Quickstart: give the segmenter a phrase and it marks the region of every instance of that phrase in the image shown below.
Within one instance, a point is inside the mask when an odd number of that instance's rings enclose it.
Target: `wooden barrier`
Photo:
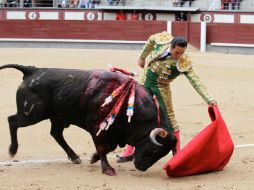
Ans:
[[[74,20],[70,21],[64,20],[0,20],[0,38],[18,38],[41,39],[57,39],[102,40],[138,41],[146,41],[150,35],[158,32],[167,31],[167,21],[112,21],[108,20],[100,21],[86,21],[88,20],[80,21]],[[207,23],[207,44],[216,43],[252,44],[254,44],[254,24],[243,24]],[[177,35],[185,36],[189,42],[191,44],[198,48],[200,47],[200,23],[184,22],[172,22],[172,32],[173,36],[179,36]]]
[[[145,21],[147,22],[139,21],[134,22],[130,21],[74,21],[56,20],[58,21],[50,20],[32,20],[0,20],[0,38],[31,38],[54,39],[82,39],[105,40],[135,40],[144,41],[152,34],[166,30],[166,22],[160,21]]]

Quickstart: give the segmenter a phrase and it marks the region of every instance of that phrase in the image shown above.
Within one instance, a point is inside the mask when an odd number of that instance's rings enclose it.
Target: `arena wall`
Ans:
[[[185,36],[193,46],[200,48],[200,36],[201,32],[200,25],[201,22],[206,22],[207,28],[206,42],[209,50],[220,46],[225,48],[231,45],[235,47],[244,48],[244,52],[249,52],[245,49],[254,49],[254,26],[252,22],[254,13],[240,12],[210,12],[206,11],[200,12],[188,12],[189,21],[185,21],[179,22],[174,20],[172,14],[174,13],[169,13],[169,20],[159,20],[158,14],[167,14],[158,12],[154,15],[156,19],[146,20],[146,16],[138,17],[141,19],[133,21],[131,20],[115,21],[113,19],[117,11],[94,10],[54,9],[0,9],[0,41],[7,43],[19,40],[25,42],[24,39],[30,39],[29,42],[33,42],[37,39],[43,40],[54,40],[59,42],[68,41],[69,45],[71,40],[79,40],[78,43],[101,43],[103,44],[113,42],[118,45],[117,49],[125,44],[132,44],[131,48],[137,44],[137,49],[151,34],[163,31],[170,31],[174,36],[179,35]],[[144,14],[148,13],[145,10]],[[148,18],[154,18],[152,16]]]

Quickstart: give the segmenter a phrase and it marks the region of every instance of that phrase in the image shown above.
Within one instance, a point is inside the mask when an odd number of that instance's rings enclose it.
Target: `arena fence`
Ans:
[[[163,31],[168,31],[174,36],[184,36],[194,46],[198,48],[202,47],[201,38],[201,22],[187,22],[143,21],[138,21],[134,22],[130,21],[77,21],[55,20],[0,20],[0,25],[2,29],[0,31],[0,45],[10,45],[11,43],[18,42],[22,43],[26,42],[31,43],[44,43],[46,47],[58,47],[65,43],[64,47],[68,47],[68,44],[78,44],[82,48],[98,47],[99,43],[102,47],[106,47],[106,44],[110,49],[114,46],[120,49],[135,49],[134,45],[139,49],[148,38],[152,34]],[[254,29],[253,24],[218,23],[206,23],[205,45],[209,50],[216,47],[223,46],[222,51],[226,53],[231,53],[230,49],[230,45],[235,48],[235,53],[253,53],[254,35]],[[244,48],[243,52],[238,51],[240,47]],[[97,31],[93,29],[97,27]],[[23,46],[26,47],[27,43]]]

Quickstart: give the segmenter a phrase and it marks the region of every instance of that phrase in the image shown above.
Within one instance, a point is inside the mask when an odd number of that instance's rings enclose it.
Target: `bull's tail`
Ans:
[[[20,71],[24,74],[24,75],[23,79],[24,78],[33,74],[38,68],[37,68],[33,66],[26,66],[14,64],[8,64],[6,65],[0,66],[0,70],[7,68],[12,68],[16,69]]]

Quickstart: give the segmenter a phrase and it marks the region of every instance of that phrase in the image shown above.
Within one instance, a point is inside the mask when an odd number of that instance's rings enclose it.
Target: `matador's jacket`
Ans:
[[[152,35],[144,46],[142,51],[140,57],[146,59],[146,63],[147,65],[141,82],[145,87],[151,94],[156,96],[160,104],[161,109],[167,116],[169,120],[169,130],[176,132],[180,129],[175,118],[175,114],[173,109],[172,102],[170,84],[173,80],[181,74],[185,75],[191,84],[204,100],[208,104],[214,100],[209,94],[206,87],[202,84],[199,78],[193,70],[192,66],[192,62],[190,58],[187,54],[182,55],[179,60],[175,60],[170,56],[166,57],[165,59],[161,59],[165,53],[170,47],[170,43],[173,38],[168,32],[164,32]]]

